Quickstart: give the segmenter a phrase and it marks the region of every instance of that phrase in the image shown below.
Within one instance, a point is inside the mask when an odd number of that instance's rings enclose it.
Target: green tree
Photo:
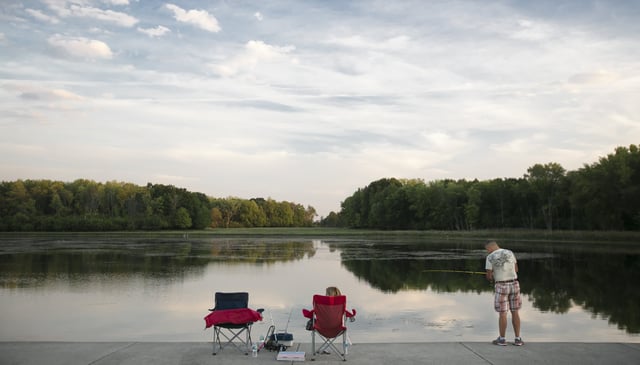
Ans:
[[[304,211],[304,222],[303,226],[309,226],[309,227],[313,225],[315,217],[319,216],[318,215],[317,212],[315,208],[309,205],[308,205]],[[640,216],[639,214],[639,218],[640,220]]]
[[[637,218],[640,214],[640,151],[635,144],[628,147],[616,147],[615,152],[599,159],[596,163],[585,165],[580,169],[570,174],[571,179],[571,198],[572,210],[576,215],[578,221],[584,222],[584,229],[605,229],[609,230],[640,229]]]
[[[50,207],[54,214],[54,215],[59,216],[63,215],[65,211],[65,207],[58,193],[54,193],[54,194],[51,200]]]
[[[191,228],[192,224],[192,220],[186,208],[182,207],[180,207],[176,212],[175,220],[175,224],[177,228],[182,229],[186,229]]]
[[[216,228],[223,227],[224,225],[223,215],[221,211],[218,207],[213,207],[215,208],[211,208],[211,226],[212,228]]]
[[[349,227],[358,228],[364,228],[364,222],[362,216],[363,194],[363,189],[359,189],[341,203],[341,210],[340,215],[345,225]]]
[[[19,180],[9,185],[5,202],[8,207],[6,214],[7,225],[10,230],[21,231],[29,231],[34,229],[34,219],[37,211],[35,201],[31,196],[27,189],[24,181]]]
[[[322,218],[320,222],[320,225],[324,227],[338,227],[342,226],[341,219],[338,213],[331,211],[327,216],[327,217]]]
[[[478,224],[480,215],[481,193],[475,186],[471,186],[466,193],[468,198],[464,208],[465,219],[467,224],[467,229],[472,230],[476,228]]]
[[[548,230],[552,230],[554,226],[554,218],[557,214],[560,202],[566,194],[563,188],[565,184],[565,170],[559,163],[548,163],[543,165],[537,164],[527,169],[527,173],[524,177],[528,180],[538,197],[540,208],[545,225]]]
[[[261,227],[265,226],[267,218],[262,210],[254,200],[240,200],[240,206],[237,213],[237,221],[244,227]]]

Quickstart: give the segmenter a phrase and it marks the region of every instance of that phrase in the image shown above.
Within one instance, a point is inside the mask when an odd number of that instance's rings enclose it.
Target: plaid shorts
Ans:
[[[496,312],[505,312],[509,310],[513,311],[521,309],[522,302],[520,293],[520,289],[519,282],[516,280],[512,282],[500,283],[495,283],[494,308]]]

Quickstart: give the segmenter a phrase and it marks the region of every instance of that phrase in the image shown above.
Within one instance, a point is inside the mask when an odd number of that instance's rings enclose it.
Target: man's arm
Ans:
[[[485,275],[487,280],[489,281],[493,281],[493,270],[491,270],[487,269]]]

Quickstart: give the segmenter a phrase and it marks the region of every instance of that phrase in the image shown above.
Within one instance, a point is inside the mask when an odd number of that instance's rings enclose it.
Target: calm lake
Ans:
[[[265,334],[272,323],[280,330],[289,329],[296,342],[311,342],[300,310],[310,307],[313,294],[323,293],[326,286],[338,286],[348,298],[348,307],[357,309],[357,321],[349,324],[350,339],[355,343],[445,341],[489,341],[497,337],[497,316],[492,307],[493,288],[479,272],[484,270],[485,253],[482,240],[464,242],[444,238],[439,241],[408,237],[257,237],[212,238],[162,235],[152,236],[118,234],[38,236],[0,236],[0,341],[211,341],[212,329],[204,330],[204,317],[213,306],[214,292],[249,291],[250,308],[265,308],[264,319],[253,326],[253,338]],[[617,245],[540,242],[513,240],[498,243],[515,252],[519,262],[521,287],[523,292],[522,337],[527,341],[640,342],[640,245]],[[514,338],[510,323],[507,338]]]

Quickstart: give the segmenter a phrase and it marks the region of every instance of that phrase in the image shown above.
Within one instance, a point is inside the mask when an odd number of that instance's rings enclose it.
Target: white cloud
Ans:
[[[341,37],[330,37],[325,42],[329,44],[333,44],[351,48],[375,50],[400,50],[407,49],[410,45],[411,39],[409,36],[403,35],[396,36],[384,39],[373,39],[358,34],[358,35],[345,36]]]
[[[239,73],[253,70],[260,62],[278,59],[295,50],[295,46],[283,46],[285,47],[274,46],[267,44],[262,41],[251,40],[245,44],[244,51],[227,61],[219,65],[215,65],[214,68],[221,76],[233,76]]]
[[[544,147],[544,142],[548,140],[547,136],[541,133],[536,133],[525,138],[517,138],[501,144],[491,144],[488,148],[497,152],[507,154],[521,154],[526,155],[534,153],[541,154]]]
[[[108,45],[102,41],[90,39],[82,37],[67,37],[59,34],[55,34],[48,39],[48,43],[54,48],[62,51],[70,56],[88,59],[110,59],[113,57],[113,53]]]
[[[441,152],[455,153],[455,151],[459,151],[464,145],[463,141],[455,138],[448,134],[443,132],[437,132],[433,133],[425,133],[422,135],[425,140],[425,146],[428,146],[428,148]]]
[[[131,27],[138,23],[138,19],[125,13],[109,10],[105,10],[89,6],[85,6],[84,4],[72,4],[68,5],[66,2],[62,3],[56,1],[48,0],[47,2],[48,6],[60,16],[63,17],[85,17],[113,23],[120,26],[127,27]]]
[[[248,42],[245,47],[247,51],[247,54],[250,54],[254,56],[258,59],[272,59],[293,51],[296,48],[292,46],[283,46],[285,47],[274,46],[267,44],[262,41],[255,41],[253,40]]]
[[[56,18],[45,14],[41,11],[40,10],[27,8],[25,11],[36,19],[54,24],[58,24],[59,20]]]
[[[117,12],[110,10],[104,10],[96,8],[90,7],[85,7],[73,5],[70,8],[72,16],[76,16],[94,18],[100,20],[114,23],[121,26],[127,27],[131,27],[135,25],[138,21],[136,18],[129,15],[121,12]]]
[[[599,70],[599,71],[584,73],[580,73],[572,75],[568,80],[570,84],[579,84],[585,85],[604,84],[613,82],[619,79],[619,75],[614,72],[606,70]]]
[[[50,94],[54,97],[61,99],[68,100],[83,100],[84,98],[72,92],[62,89],[52,89]]]
[[[260,12],[256,12],[255,14],[254,12],[254,16],[257,20],[262,21],[264,17],[263,16]]]
[[[79,101],[84,99],[83,97],[67,90],[61,89],[49,89],[37,87],[28,87],[21,87],[22,91],[20,93],[20,98],[27,100],[44,100],[48,101],[55,100]]]
[[[172,31],[170,29],[161,25],[156,26],[158,27],[152,28],[144,28],[138,27],[137,29],[138,31],[147,35],[150,37],[160,37]]]
[[[548,25],[544,23],[540,22],[535,22],[531,20],[523,19],[517,21],[517,25],[514,26],[512,31],[509,33],[512,38],[531,41],[542,41],[551,37],[554,33],[553,29]]]
[[[105,2],[114,5],[129,5],[129,0],[102,0]]]
[[[166,8],[174,12],[174,18],[179,21],[191,24],[199,28],[215,33],[220,31],[221,29],[216,18],[204,10],[185,10],[173,4],[165,4]]]

